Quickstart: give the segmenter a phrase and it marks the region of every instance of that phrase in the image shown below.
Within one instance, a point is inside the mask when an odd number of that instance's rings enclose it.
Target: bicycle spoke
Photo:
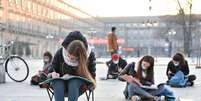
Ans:
[[[11,58],[7,61],[6,67],[7,65],[7,71],[10,78],[16,81],[20,81],[18,82],[25,80],[28,75],[28,68],[24,61],[22,59],[15,57]]]

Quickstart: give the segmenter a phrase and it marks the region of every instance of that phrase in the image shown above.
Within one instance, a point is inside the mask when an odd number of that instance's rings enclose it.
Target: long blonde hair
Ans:
[[[77,75],[85,78],[93,82],[94,86],[96,86],[96,82],[94,78],[92,76],[87,67],[88,59],[87,55],[87,51],[82,41],[76,40],[75,40],[71,42],[68,47],[67,50],[69,53],[70,54],[76,57],[78,57],[79,64],[78,66]]]

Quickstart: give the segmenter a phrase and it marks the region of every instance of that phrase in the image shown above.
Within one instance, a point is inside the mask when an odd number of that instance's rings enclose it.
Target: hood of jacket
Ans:
[[[86,38],[85,38],[81,32],[77,31],[72,31],[74,32],[71,32],[67,35],[62,43],[62,46],[66,49],[71,42],[75,40],[79,40],[83,42],[87,50],[88,50],[88,46]]]

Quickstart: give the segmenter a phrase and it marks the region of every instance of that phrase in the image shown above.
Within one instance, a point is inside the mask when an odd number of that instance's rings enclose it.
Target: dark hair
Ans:
[[[74,31],[72,32],[71,32],[67,35],[62,43],[62,45],[66,50],[68,46],[72,41],[76,40],[79,40],[83,42],[86,49],[88,49],[88,45],[87,40],[80,31]]]
[[[113,33],[116,29],[116,27],[112,27],[111,30]]]
[[[182,65],[183,65],[187,64],[185,63],[185,59],[183,55],[181,53],[177,53],[173,56],[173,60],[178,62]]]
[[[51,53],[48,51],[47,51],[43,54],[43,58],[44,56],[48,56],[51,63],[53,57]]]
[[[153,70],[154,64],[154,58],[151,56],[147,55],[145,56],[139,61],[137,71],[137,78],[140,80],[142,80],[142,65],[141,67],[142,61],[144,61],[150,63],[150,66],[147,70],[147,75],[145,79],[146,80],[152,82],[153,82],[154,78],[154,68]]]

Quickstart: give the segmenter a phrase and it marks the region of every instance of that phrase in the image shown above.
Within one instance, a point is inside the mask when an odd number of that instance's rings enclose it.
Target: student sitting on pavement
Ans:
[[[52,54],[50,52],[46,51],[43,55],[43,61],[44,63],[43,70],[39,70],[38,73],[31,78],[31,85],[37,85],[41,82],[47,79],[48,71],[49,68],[52,61]],[[44,85],[38,85],[43,88],[43,86],[46,86]]]
[[[185,78],[186,80],[187,78],[186,84],[183,86],[193,86],[194,84],[194,82],[193,82],[196,78],[196,76],[194,75],[189,75],[189,71],[190,73],[188,63],[185,59],[183,55],[180,53],[176,53],[173,57],[173,59],[169,62],[167,67],[166,74],[168,78],[167,84],[169,84],[169,82],[172,78],[173,77],[174,77],[177,72],[178,74],[178,71],[180,71],[184,74]]]
[[[126,60],[125,60],[122,58],[117,54],[113,54],[112,57],[112,61],[108,62],[107,61],[108,70],[107,79],[116,79],[121,71],[122,71],[127,64]]]
[[[149,99],[146,101],[158,101],[162,100],[162,96],[164,96],[166,100],[167,101],[175,101],[175,96],[174,98],[173,92],[166,88],[164,84],[160,84],[156,87],[153,89],[151,89],[151,88],[154,83],[154,58],[151,56],[147,56],[149,55],[145,56],[139,61],[137,68],[137,71],[135,71],[135,65],[132,63],[127,65],[120,74],[119,77],[120,80],[124,80],[128,82],[126,88],[124,92],[125,95],[127,91],[127,93],[126,98],[130,99],[133,101],[138,101],[144,99]],[[149,88],[150,86],[150,90]],[[148,88],[145,88],[146,87]]]
[[[94,89],[96,85],[95,77],[96,73],[94,72],[96,71],[95,64],[96,66],[95,59],[96,59],[95,56],[94,52],[90,51],[86,38],[78,31],[73,31],[75,32],[70,32],[65,39],[62,44],[63,48],[62,46],[56,53],[54,57],[51,65],[53,69],[50,69],[54,71],[48,71],[52,73],[51,74],[52,78],[55,78],[67,76],[71,75],[78,76],[85,78],[93,82]],[[56,80],[52,82],[52,86],[54,91],[54,95],[55,101],[64,101],[65,94],[67,94],[68,98],[68,101],[77,101],[80,95],[82,95],[85,90],[86,92],[86,85],[84,81],[79,79],[73,79],[67,82],[66,82],[62,80]]]

